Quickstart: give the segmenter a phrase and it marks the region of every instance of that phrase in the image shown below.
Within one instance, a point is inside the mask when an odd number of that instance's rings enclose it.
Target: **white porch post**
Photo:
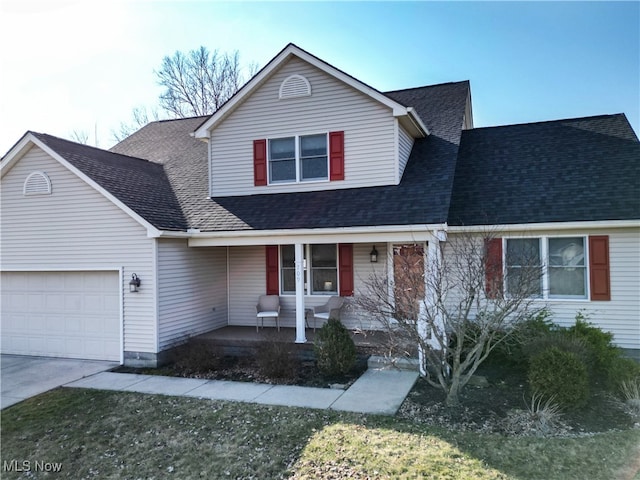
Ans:
[[[441,335],[444,330],[444,322],[438,313],[433,311],[436,301],[436,297],[435,286],[439,284],[440,280],[435,277],[441,274],[442,255],[440,246],[440,242],[446,241],[447,235],[445,231],[434,231],[430,236],[428,243],[426,255],[425,282],[425,302],[421,306],[420,317],[418,321],[418,333],[432,349],[440,349],[440,344],[433,333]],[[419,353],[420,374],[425,375],[424,366],[424,351],[420,346]],[[427,321],[427,315],[424,309],[428,309],[432,312],[429,316],[433,324],[430,328]],[[432,329],[437,332],[431,332]]]
[[[296,303],[296,338],[295,343],[306,343],[305,324],[304,286],[304,262],[303,245],[300,243],[295,243],[295,271]]]

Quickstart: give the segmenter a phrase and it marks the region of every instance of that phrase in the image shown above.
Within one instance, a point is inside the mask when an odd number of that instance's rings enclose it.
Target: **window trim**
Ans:
[[[282,185],[303,183],[324,182],[329,182],[331,174],[330,167],[330,154],[329,131],[320,132],[270,137],[266,138],[267,145],[266,146],[267,185]],[[302,179],[301,137],[318,136],[323,134],[325,138],[326,177],[320,177],[308,179]],[[271,141],[290,138],[294,138],[294,144],[295,179],[280,180],[274,181],[271,174]]]
[[[340,292],[339,243],[331,243],[327,245],[334,245],[336,256],[335,262],[336,280],[336,284],[334,290],[329,291],[313,292],[312,281],[312,273],[313,267],[312,263],[311,248],[314,245],[323,245],[321,244],[303,244],[305,280],[304,296],[317,297],[335,296],[340,294]],[[284,257],[283,252],[283,248],[289,246],[293,246],[293,244],[283,244],[279,246],[279,290],[281,296],[295,296],[295,290],[289,291],[284,291],[284,286],[283,269],[291,269],[291,267],[283,267],[283,261]],[[316,267],[329,269],[331,267]]]
[[[589,244],[589,236],[585,234],[563,234],[559,235],[537,235],[511,236],[502,238],[503,256],[502,260],[503,268],[504,288],[507,295],[509,294],[508,289],[507,273],[509,266],[507,263],[507,240],[530,239],[537,239],[539,243],[542,273],[541,280],[541,296],[531,297],[537,300],[571,302],[580,302],[591,301],[590,282],[591,273],[589,262],[590,257]],[[584,256],[584,264],[583,266],[585,274],[585,292],[584,296],[570,295],[550,295],[549,276],[550,267],[549,262],[549,239],[557,239],[559,238],[581,238],[583,242]]]

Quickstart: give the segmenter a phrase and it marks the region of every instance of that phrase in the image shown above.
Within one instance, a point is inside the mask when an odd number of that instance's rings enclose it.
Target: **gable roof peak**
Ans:
[[[297,57],[361,92],[391,109],[395,117],[408,117],[415,124],[419,136],[425,136],[429,135],[428,129],[415,110],[396,101],[372,87],[339,69],[292,43],[289,43],[270,61],[224,104],[197,128],[192,135],[196,138],[203,139],[209,138],[211,130],[229,115],[247,98],[258,88],[285,62],[292,56]]]

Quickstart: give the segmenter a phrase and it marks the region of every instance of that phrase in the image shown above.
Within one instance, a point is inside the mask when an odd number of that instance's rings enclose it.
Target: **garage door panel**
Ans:
[[[120,360],[120,289],[118,272],[2,272],[2,353],[41,355],[110,360]]]

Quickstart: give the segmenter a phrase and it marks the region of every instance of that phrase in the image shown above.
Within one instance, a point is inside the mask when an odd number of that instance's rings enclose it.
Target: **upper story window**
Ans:
[[[334,131],[327,133],[267,139],[253,140],[253,173],[255,186],[262,186],[311,181],[340,181],[345,180],[345,160],[344,131]]]
[[[269,183],[277,183],[322,180],[328,180],[328,174],[329,168],[327,150],[327,134],[319,134],[272,139],[268,140]]]
[[[573,298],[580,299],[587,298],[587,269],[585,243],[585,237],[549,237],[545,238],[528,238],[506,239],[506,256],[505,254],[507,292],[514,292],[524,287],[535,296],[547,298]]]

